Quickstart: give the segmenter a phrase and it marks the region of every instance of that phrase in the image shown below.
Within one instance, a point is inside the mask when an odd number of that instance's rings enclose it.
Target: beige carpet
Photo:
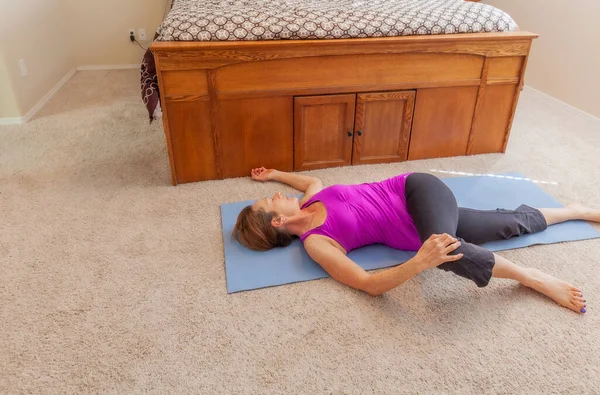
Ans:
[[[546,298],[508,281],[495,281],[483,290],[463,279],[435,269],[376,299],[327,279],[229,295],[226,291],[219,208],[220,203],[257,198],[286,188],[239,179],[171,186],[165,142],[160,123],[149,126],[138,92],[136,71],[79,72],[33,121],[25,125],[0,128],[0,393],[104,393],[301,394],[500,393],[509,394],[600,393],[600,315],[595,307],[600,301],[600,240],[541,246],[501,253],[517,263],[537,267],[583,288],[589,308],[585,317],[559,307]],[[327,185],[378,180],[403,172],[436,169],[475,172],[520,171],[539,180],[559,182],[543,187],[562,202],[575,201],[600,206],[600,122],[528,90],[523,93],[507,154],[469,157],[314,171]]]

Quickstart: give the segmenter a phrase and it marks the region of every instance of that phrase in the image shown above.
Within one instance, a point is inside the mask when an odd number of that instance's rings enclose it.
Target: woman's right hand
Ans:
[[[275,173],[275,169],[267,169],[263,167],[259,168],[256,168],[251,171],[251,175],[252,179],[263,182],[272,180],[273,174]]]
[[[462,244],[457,239],[447,234],[433,234],[430,238],[425,241],[417,253],[415,257],[423,269],[424,270],[439,266],[443,263],[448,262],[455,261],[462,258],[463,254],[447,255],[458,248]]]

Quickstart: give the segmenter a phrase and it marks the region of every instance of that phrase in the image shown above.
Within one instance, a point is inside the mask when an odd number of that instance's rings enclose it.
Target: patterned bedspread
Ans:
[[[459,0],[248,0],[174,0],[173,7],[159,28],[157,41],[216,41],[302,39],[327,39],[402,36],[414,35],[517,31],[517,25],[508,14],[490,5]]]
[[[156,67],[154,57],[150,49],[147,49],[144,55],[141,66],[141,90],[142,100],[147,109],[150,121],[161,119],[162,115],[162,109],[160,105],[160,97],[157,73],[156,72]]]

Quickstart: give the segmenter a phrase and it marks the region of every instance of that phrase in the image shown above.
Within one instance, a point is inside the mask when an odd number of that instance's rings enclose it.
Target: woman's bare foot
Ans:
[[[526,270],[530,276],[531,280],[523,284],[549,297],[559,304],[576,312],[582,313],[586,313],[586,303],[580,290],[566,282],[533,268],[527,268]]]
[[[569,203],[566,207],[570,209],[575,211],[578,219],[594,222],[600,222],[600,210],[587,207],[578,203]]]

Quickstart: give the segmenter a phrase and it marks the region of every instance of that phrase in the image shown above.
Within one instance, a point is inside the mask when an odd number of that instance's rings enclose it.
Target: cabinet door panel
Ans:
[[[351,164],[353,133],[355,101],[355,94],[340,95],[299,97],[294,98],[294,170],[299,171],[346,165]]]
[[[466,155],[467,148],[473,117],[477,95],[478,87],[451,87],[447,88],[418,89],[417,94],[410,142],[409,155],[409,160],[457,156]]]
[[[504,152],[506,143],[509,135],[512,120],[514,103],[519,94],[518,85],[508,85],[493,85],[485,87],[475,118],[471,138],[471,144],[470,151],[466,154],[497,153]]]
[[[219,115],[220,159],[224,178],[248,176],[252,168],[262,166],[291,172],[293,165],[293,112],[292,97],[271,97],[264,98],[230,99],[219,101]]]
[[[356,113],[353,164],[385,163],[402,161],[407,160],[414,105],[415,91],[399,91],[393,92],[358,94]]]
[[[167,134],[170,150],[175,184],[215,179],[219,177],[216,166],[215,151],[211,123],[210,102],[206,100],[190,101],[175,101],[167,98],[164,105],[169,117],[164,119],[165,128],[171,132]]]

